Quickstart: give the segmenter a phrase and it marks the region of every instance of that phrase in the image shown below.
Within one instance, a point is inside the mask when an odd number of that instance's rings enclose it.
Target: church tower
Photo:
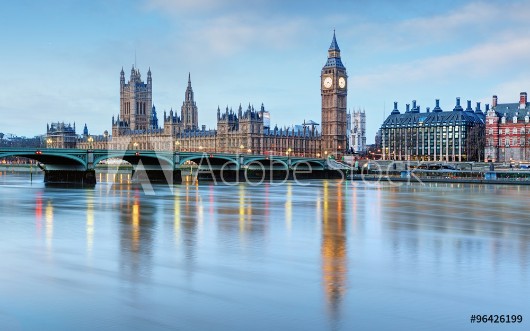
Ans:
[[[185,94],[185,100],[181,108],[181,118],[183,125],[184,130],[194,130],[198,129],[198,109],[194,100],[194,95],[191,84],[191,78],[189,73],[188,81],[188,85]]]
[[[120,74],[120,112],[117,123],[113,122],[113,126],[120,130],[113,130],[113,134],[124,134],[131,131],[141,132],[149,129],[149,125],[151,117],[152,105],[152,78],[150,68],[147,74],[147,83],[142,82],[140,71],[133,66],[131,70],[129,81],[125,84],[125,74],[122,67]]]
[[[327,61],[321,72],[322,119],[321,120],[322,142],[322,156],[331,155],[337,156],[347,149],[347,106],[346,102],[347,96],[347,76],[346,69],[342,63],[340,55],[340,51],[334,32],[332,42],[329,48]]]

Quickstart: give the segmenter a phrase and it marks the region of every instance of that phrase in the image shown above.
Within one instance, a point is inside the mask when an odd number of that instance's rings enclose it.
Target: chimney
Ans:
[[[495,95],[493,95],[492,103],[491,107],[494,108],[497,106],[497,96]]]
[[[427,113],[431,112],[430,111],[430,107],[427,107],[426,110]]]
[[[452,110],[455,111],[463,111],[463,107],[462,109],[460,102],[460,98],[458,96],[456,99],[456,105],[454,109]]]
[[[471,100],[467,100],[467,104],[466,111],[470,111],[472,112],[473,110],[471,106]]]
[[[412,103],[412,110],[416,110],[416,100],[413,100]]]
[[[391,113],[392,114],[398,114],[400,113],[398,109],[398,102],[394,102],[394,108]]]
[[[527,93],[525,92],[521,92],[520,95],[519,109],[523,109],[526,108],[527,98]]]
[[[410,110],[410,104],[406,104],[406,111],[404,112],[408,113]]]
[[[476,106],[475,113],[478,114],[482,114],[481,105],[481,103],[480,102],[476,102]]]
[[[486,104],[486,108],[485,111],[488,112],[490,108],[490,105],[488,104]]]
[[[202,125],[202,131],[205,131],[206,129],[206,125]]]

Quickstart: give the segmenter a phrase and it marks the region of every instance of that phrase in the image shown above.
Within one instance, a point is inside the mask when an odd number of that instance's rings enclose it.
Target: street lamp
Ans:
[[[52,140],[53,139],[49,138],[46,140],[47,144],[47,148],[51,148],[52,144]]]
[[[317,158],[320,158],[320,153],[318,153],[316,154]]]
[[[180,152],[180,141],[177,140],[175,143],[175,150],[176,152]]]
[[[242,143],[239,147],[240,149],[240,154],[243,154],[244,146]]]
[[[89,149],[92,149],[93,145],[92,146],[93,138],[92,136],[89,136],[87,140],[88,140],[89,144]]]
[[[251,148],[250,150],[249,148],[247,151],[248,154],[251,154],[252,152]]]

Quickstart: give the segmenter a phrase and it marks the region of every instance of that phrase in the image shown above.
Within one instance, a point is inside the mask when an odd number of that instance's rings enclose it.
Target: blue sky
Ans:
[[[310,119],[320,122],[320,71],[326,59],[334,28],[349,76],[348,109],[364,108],[367,115],[367,141],[373,142],[376,131],[397,100],[401,110],[415,98],[422,109],[434,106],[434,100],[440,97],[443,110],[453,109],[455,98],[490,103],[492,94],[497,94],[500,102],[517,102],[520,91],[530,92],[530,71],[528,64],[530,52],[530,1],[383,1],[329,0],[325,1],[233,0],[190,0],[26,1],[4,2],[0,17],[0,70],[0,132],[31,136],[45,133],[46,122],[59,121],[76,122],[79,133],[86,122],[92,135],[111,129],[111,116],[119,113],[119,73],[123,65],[127,74],[135,60],[145,79],[148,66],[153,71],[153,98],[159,115],[171,108],[181,110],[189,71],[199,111],[199,123],[214,128],[217,106],[238,108],[239,104],[259,106],[263,102],[271,114],[271,122],[280,126],[300,123]]]

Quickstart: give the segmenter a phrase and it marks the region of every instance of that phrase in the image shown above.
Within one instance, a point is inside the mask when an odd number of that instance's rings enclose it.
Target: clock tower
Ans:
[[[328,51],[328,58],[326,63],[321,72],[321,87],[322,107],[321,130],[322,134],[321,155],[324,157],[331,155],[337,156],[347,149],[347,106],[346,102],[347,96],[347,76],[346,69],[342,63],[340,55],[340,51],[334,32],[332,42]]]

